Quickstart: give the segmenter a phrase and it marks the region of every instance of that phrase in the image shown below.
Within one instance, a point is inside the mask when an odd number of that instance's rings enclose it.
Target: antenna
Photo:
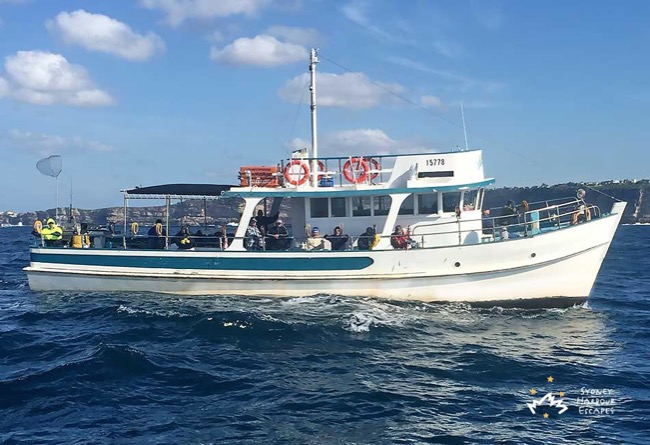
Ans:
[[[465,150],[467,151],[469,150],[468,145],[467,133],[466,129],[464,113],[463,103],[461,100],[460,104],[461,112],[463,127],[465,143]]]
[[[311,81],[310,87],[311,99],[311,119],[312,141],[312,148],[310,156],[312,159],[310,167],[312,174],[310,184],[316,187],[318,178],[317,169],[318,146],[317,139],[317,134],[316,89],[316,65],[318,62],[318,49],[311,49],[310,56],[310,65],[309,65]]]
[[[69,223],[73,223],[73,212],[72,214],[73,206],[73,193],[72,180],[72,176],[70,179],[70,201],[69,210],[68,221]]]

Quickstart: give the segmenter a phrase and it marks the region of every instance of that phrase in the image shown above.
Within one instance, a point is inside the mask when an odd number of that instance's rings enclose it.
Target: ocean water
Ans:
[[[189,298],[155,294],[31,293],[22,269],[28,262],[29,228],[0,228],[0,414],[0,444],[426,444],[649,444],[650,436],[650,227],[622,226],[617,233],[588,303],[567,309],[535,309],[473,308],[464,304],[405,303],[324,295],[303,298],[267,299],[232,296]],[[550,392],[554,403],[536,407],[534,415],[527,406]]]

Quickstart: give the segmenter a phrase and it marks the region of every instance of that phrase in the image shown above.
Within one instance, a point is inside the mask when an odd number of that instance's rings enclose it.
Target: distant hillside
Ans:
[[[588,191],[585,200],[600,207],[601,211],[606,212],[611,208],[612,200],[610,196],[629,202],[621,223],[650,223],[650,185],[648,180],[634,182],[627,181],[619,183],[610,182],[588,187],[575,183],[560,184],[551,186],[521,187],[489,189],[485,196],[484,208],[500,207],[506,204],[509,199],[518,203],[525,199],[530,203],[575,195],[579,187]],[[170,216],[173,224],[181,223],[196,226],[220,224],[228,220],[238,220],[242,207],[243,201],[233,198],[216,201],[190,200],[172,205]],[[92,225],[104,225],[112,221],[118,225],[124,222],[124,210],[121,206],[91,210],[73,208],[72,213],[77,222],[87,222]],[[162,205],[146,207],[128,207],[128,223],[137,220],[142,227],[150,225],[158,218],[162,218],[166,208]],[[54,215],[54,208],[42,211],[18,213],[9,211],[0,212],[0,223],[32,225],[37,218],[41,220]],[[59,209],[68,217],[69,209]],[[286,213],[286,207],[282,209]]]

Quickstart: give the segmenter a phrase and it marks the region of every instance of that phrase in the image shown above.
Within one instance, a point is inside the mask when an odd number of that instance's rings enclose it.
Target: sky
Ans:
[[[317,84],[319,155],[326,156],[447,151],[466,147],[460,103],[463,107],[469,149],[482,149],[486,176],[496,178],[496,186],[528,186],[569,182],[649,178],[650,102],[650,2],[643,0],[609,1],[601,0],[207,0],[0,0],[0,210],[27,211],[54,208],[58,181],[59,204],[88,209],[122,205],[122,189],[168,183],[235,183],[241,165],[274,165],[290,156],[291,150],[311,145],[308,72],[309,49],[318,48]],[[57,180],[36,170],[37,160],[55,154],[63,156],[63,170]]]

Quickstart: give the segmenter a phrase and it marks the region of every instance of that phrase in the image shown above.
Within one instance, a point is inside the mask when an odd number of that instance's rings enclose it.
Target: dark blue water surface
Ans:
[[[0,443],[13,444],[224,444],[409,444],[432,443],[463,444],[574,444],[650,444],[650,226],[621,226],[587,304],[563,310],[480,309],[461,304],[406,303],[322,295],[305,298],[268,299],[228,296],[183,297],[141,293],[31,293],[22,269],[28,262],[29,228],[0,228],[0,429]],[[525,404],[552,391],[557,398],[562,390],[567,411],[559,415],[560,407],[540,406],[534,416]],[[607,402],[608,412],[584,412],[585,406]],[[600,397],[580,393],[606,390]]]

